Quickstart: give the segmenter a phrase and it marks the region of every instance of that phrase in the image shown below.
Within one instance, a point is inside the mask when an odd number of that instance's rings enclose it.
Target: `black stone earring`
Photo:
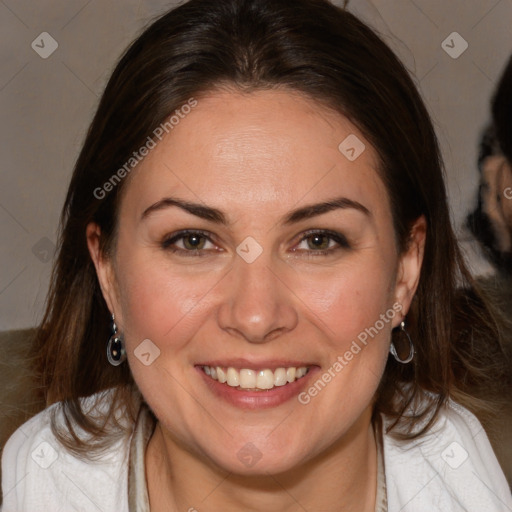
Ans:
[[[405,321],[402,321],[399,327],[399,332],[406,337],[409,345],[409,353],[406,357],[402,357],[398,354],[395,346],[393,342],[391,342],[390,349],[390,353],[392,354],[396,361],[402,364],[408,364],[413,360],[415,353],[414,345],[412,341],[410,336],[405,327]]]
[[[123,342],[121,335],[117,333],[117,327],[115,321],[113,313],[112,315],[112,334],[109,339],[107,345],[107,358],[110,364],[114,366],[118,366],[122,364],[126,359],[126,353],[124,349]]]

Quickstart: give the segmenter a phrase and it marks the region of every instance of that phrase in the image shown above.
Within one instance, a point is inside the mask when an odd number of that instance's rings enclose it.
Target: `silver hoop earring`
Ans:
[[[123,345],[123,341],[121,335],[117,333],[117,326],[115,322],[114,316],[112,313],[112,334],[109,339],[107,345],[107,358],[109,362],[112,366],[118,366],[122,364],[126,359],[126,353]]]
[[[406,337],[409,343],[410,348],[408,357],[405,359],[401,359],[397,352],[393,342],[391,342],[390,349],[390,353],[392,354],[396,361],[402,364],[407,364],[411,362],[414,358],[415,352],[414,346],[409,334],[405,328],[405,323],[403,320],[400,325],[400,330]]]

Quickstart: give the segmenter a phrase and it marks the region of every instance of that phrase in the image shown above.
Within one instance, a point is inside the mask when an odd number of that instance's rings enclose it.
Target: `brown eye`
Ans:
[[[206,238],[202,235],[198,234],[190,234],[182,237],[183,243],[184,248],[188,250],[199,250],[203,249],[206,242]]]
[[[205,255],[213,249],[218,249],[215,244],[211,240],[209,234],[198,231],[182,231],[164,239],[161,244],[162,248],[183,256],[192,255],[202,256]]]
[[[293,252],[302,252],[317,256],[327,255],[342,249],[350,249],[350,245],[344,235],[333,231],[317,230],[304,233],[302,238],[298,245],[293,250]]]
[[[308,248],[312,250],[324,250],[329,249],[331,238],[324,234],[315,234],[307,237],[308,244]]]

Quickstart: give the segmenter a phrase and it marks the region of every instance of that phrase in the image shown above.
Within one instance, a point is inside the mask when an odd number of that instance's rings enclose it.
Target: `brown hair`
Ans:
[[[122,180],[101,200],[93,194],[128,160],[160,123],[192,97],[196,98],[224,85],[248,92],[260,89],[289,88],[330,107],[356,125],[380,155],[380,173],[389,193],[398,248],[401,252],[407,247],[411,223],[424,214],[428,226],[424,259],[419,286],[409,314],[408,328],[416,349],[414,363],[404,366],[389,358],[374,409],[390,415],[412,435],[410,428],[426,418],[425,431],[449,396],[478,412],[486,409],[476,397],[468,394],[468,388],[487,388],[505,372],[499,333],[491,310],[478,292],[460,254],[450,222],[438,143],[427,111],[406,69],[382,40],[352,14],[323,0],[191,0],[158,19],[135,41],[120,60],[107,85],[76,164],[61,217],[60,249],[54,272],[45,315],[37,337],[38,360],[48,404],[61,400],[73,440],[66,445],[77,450],[85,447],[73,432],[76,425],[90,433],[99,446],[107,439],[105,417],[99,423],[83,412],[79,399],[114,386],[116,390],[109,414],[117,407],[129,404],[135,388],[127,365],[113,369],[104,357],[110,319],[86,245],[85,228],[91,220],[100,225],[102,250],[107,254],[115,249],[117,210],[126,180]],[[405,418],[404,412],[425,391],[431,392],[413,416]]]

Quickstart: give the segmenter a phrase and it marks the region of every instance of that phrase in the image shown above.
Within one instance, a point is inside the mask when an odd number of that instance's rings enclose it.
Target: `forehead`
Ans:
[[[386,190],[378,174],[379,159],[374,149],[355,126],[344,116],[298,93],[287,90],[258,91],[246,93],[225,90],[212,93],[197,99],[197,106],[184,116],[137,167],[131,178],[125,198],[132,210],[141,211],[151,201],[156,201],[166,193],[204,202],[219,209],[233,208],[281,210],[301,202],[307,203],[333,196],[346,195],[355,200],[365,200],[377,214],[389,210]]]

